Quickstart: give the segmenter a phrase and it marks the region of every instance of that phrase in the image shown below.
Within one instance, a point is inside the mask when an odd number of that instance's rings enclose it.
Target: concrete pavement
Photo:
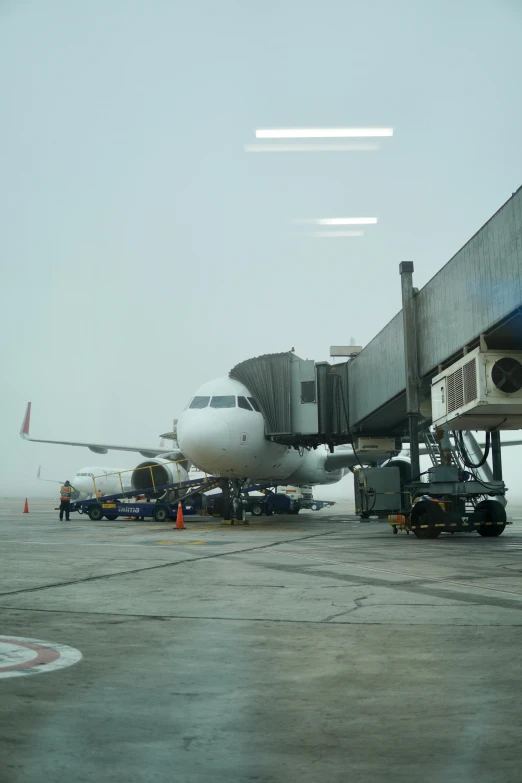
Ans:
[[[387,523],[361,523],[339,506],[320,512],[268,519],[244,528],[221,528],[215,521],[186,519],[187,531],[172,531],[172,525],[127,521],[93,523],[84,519],[59,524],[55,514],[37,507],[28,515],[5,505],[0,516],[0,609],[2,638],[21,637],[68,645],[83,653],[81,662],[55,671],[0,679],[0,781],[19,783],[82,781],[179,781],[183,783],[246,781],[388,781],[503,783],[520,780],[519,724],[522,716],[518,654],[522,638],[522,526],[518,520],[499,539],[483,539],[476,535],[443,536],[431,542],[392,533]]]

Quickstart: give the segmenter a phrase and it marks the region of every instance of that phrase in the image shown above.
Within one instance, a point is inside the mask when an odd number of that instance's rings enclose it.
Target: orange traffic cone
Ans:
[[[23,513],[26,514],[30,513],[29,512],[28,505],[28,500],[26,497],[25,501]]]
[[[185,530],[183,512],[182,505],[180,501],[179,500],[178,505],[176,523],[175,527],[172,529],[179,530]]]

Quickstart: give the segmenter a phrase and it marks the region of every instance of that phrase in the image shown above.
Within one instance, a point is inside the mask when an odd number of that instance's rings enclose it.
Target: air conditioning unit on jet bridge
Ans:
[[[483,350],[479,346],[433,378],[431,389],[432,415],[433,425],[450,430],[501,430],[518,429],[522,427],[522,351]]]

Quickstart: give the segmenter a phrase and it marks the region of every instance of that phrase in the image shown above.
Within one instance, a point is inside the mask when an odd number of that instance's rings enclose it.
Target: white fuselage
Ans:
[[[71,481],[72,486],[79,494],[73,493],[73,500],[84,500],[95,496],[98,492],[105,496],[121,492],[123,483],[123,489],[126,493],[132,490],[131,479],[132,471],[122,468],[106,468],[97,466],[81,468],[76,474]]]
[[[199,469],[214,476],[231,479],[247,479],[298,485],[335,483],[341,479],[347,470],[325,471],[325,464],[328,453],[326,446],[300,453],[295,449],[272,442],[265,437],[265,421],[249,390],[238,381],[225,377],[205,384],[198,390],[188,406],[179,417],[177,428],[179,445],[185,456]]]

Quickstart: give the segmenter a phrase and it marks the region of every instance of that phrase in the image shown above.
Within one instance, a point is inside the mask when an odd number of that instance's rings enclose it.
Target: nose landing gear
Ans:
[[[222,525],[248,525],[245,509],[241,496],[241,490],[244,482],[236,480],[222,481],[223,501],[223,516]]]

